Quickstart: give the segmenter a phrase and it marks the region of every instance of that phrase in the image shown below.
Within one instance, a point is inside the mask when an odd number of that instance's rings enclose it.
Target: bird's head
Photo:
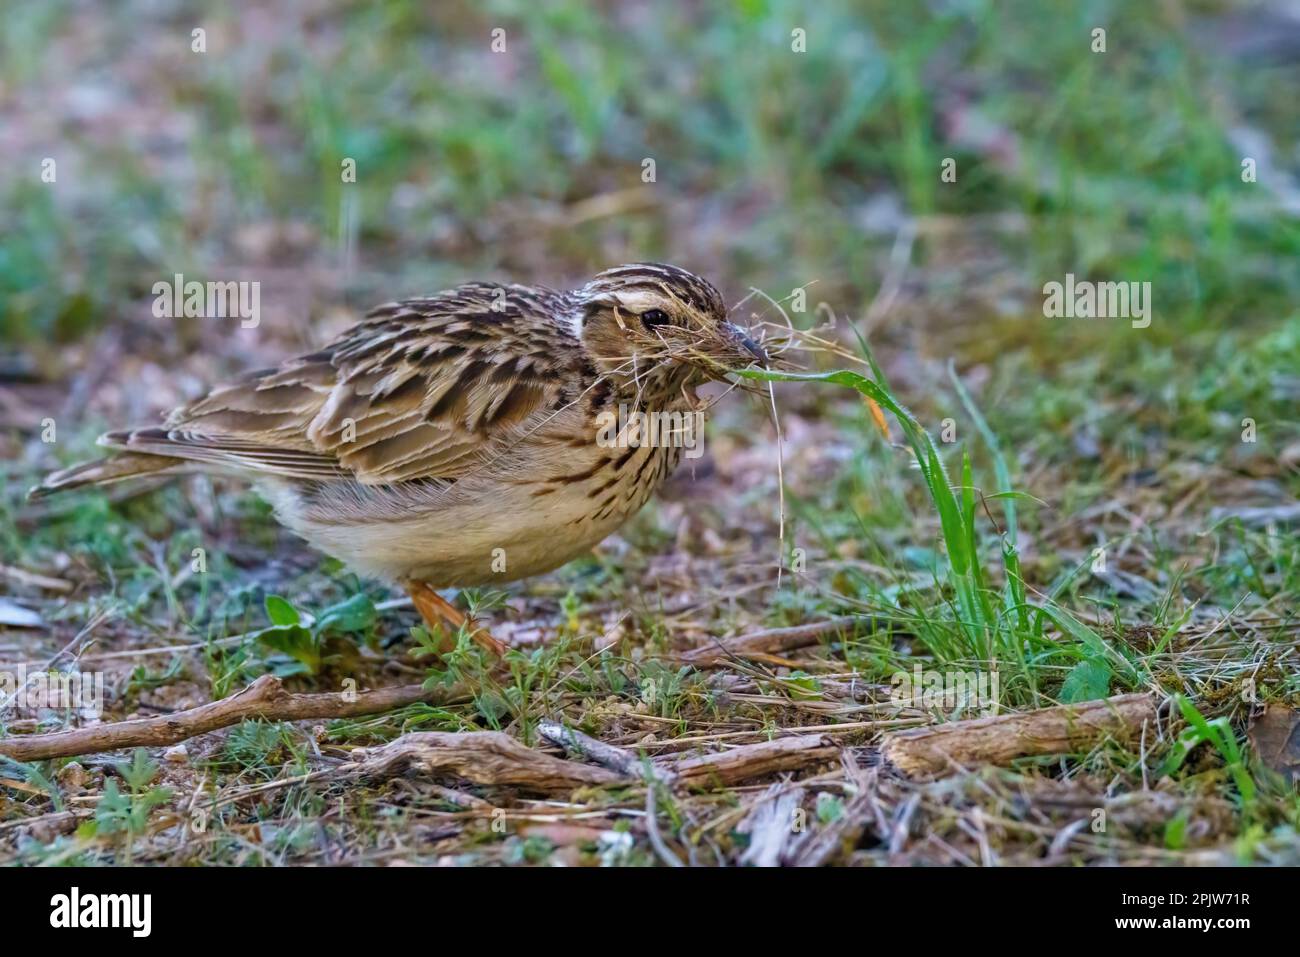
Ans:
[[[689,386],[711,379],[721,379],[729,372],[755,364],[767,365],[766,352],[743,330],[727,320],[727,311],[719,292],[705,279],[675,266],[656,263],[634,263],[606,269],[572,294],[574,328],[584,346],[605,374],[640,381],[647,378]]]

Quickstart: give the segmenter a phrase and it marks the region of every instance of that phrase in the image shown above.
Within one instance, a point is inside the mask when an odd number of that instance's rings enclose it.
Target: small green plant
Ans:
[[[580,615],[582,607],[582,601],[574,590],[570,589],[560,601],[560,607],[565,619],[564,627],[569,634],[578,634],[580,630]]]
[[[63,801],[59,787],[49,774],[49,766],[47,761],[36,764],[21,763],[6,756],[0,755],[0,765],[10,768],[19,775],[27,783],[42,790],[50,799],[55,809],[59,811],[63,810]]]
[[[289,660],[273,664],[272,671],[280,677],[299,673],[316,674],[321,667],[321,653],[318,633],[304,625],[299,611],[284,598],[270,594],[265,600],[265,608],[272,625],[257,633],[256,638],[259,643],[277,652]]]
[[[689,675],[692,670],[689,665],[674,669],[656,660],[651,660],[642,665],[640,672],[639,698],[649,712],[667,718],[678,717],[683,707]]]
[[[484,649],[473,641],[471,629],[473,625],[467,624],[450,637],[456,643],[450,649],[446,648],[448,638],[441,628],[431,631],[423,625],[412,626],[410,634],[416,645],[411,655],[417,659],[432,659],[423,685],[426,689],[449,687],[462,680],[483,687],[491,670],[485,659]]]
[[[271,625],[255,634],[257,642],[283,656],[279,661],[272,661],[272,673],[282,677],[297,674],[317,675],[325,662],[324,640],[332,634],[362,633],[369,629],[379,617],[373,603],[365,594],[359,594],[327,608],[317,617],[305,616],[287,600],[277,595],[268,595],[265,600],[265,609]]]
[[[530,836],[522,839],[514,839],[506,855],[507,862],[511,864],[544,864],[556,848],[550,840],[540,836]]]
[[[832,823],[841,818],[845,812],[845,807],[842,799],[832,794],[825,792],[821,792],[816,795],[815,812],[818,822],[824,826]]]
[[[1187,826],[1189,821],[1190,813],[1187,808],[1183,808],[1167,821],[1163,833],[1164,844],[1167,849],[1176,851],[1186,848]]]
[[[1220,754],[1237,788],[1243,809],[1248,812],[1253,808],[1257,793],[1254,780],[1245,762],[1245,757],[1230,723],[1226,717],[1207,719],[1183,695],[1176,695],[1174,699],[1188,726],[1175,741],[1161,769],[1161,776],[1168,776],[1181,767],[1192,750],[1203,743],[1208,743]]]
[[[177,679],[185,671],[185,663],[182,657],[177,656],[171,660],[166,668],[161,671],[153,671],[143,665],[138,665],[132,672],[128,682],[127,689],[127,694],[135,694],[156,689],[168,685]]]
[[[172,792],[166,788],[151,786],[160,769],[143,748],[136,748],[130,762],[115,765],[117,773],[126,784],[129,793],[123,795],[115,778],[110,777],[106,782],[92,820],[84,823],[77,833],[82,837],[107,836],[120,836],[125,865],[130,864],[135,839],[146,831],[148,819],[154,808],[170,800]]]
[[[931,609],[902,607],[907,588],[895,593],[893,610],[908,623],[939,662],[953,665],[977,660],[990,669],[1013,670],[1013,681],[1001,680],[1000,693],[1005,696],[1010,688],[1024,688],[1031,703],[1038,704],[1041,666],[1061,660],[1089,665],[1073,677],[1068,690],[1072,696],[1103,696],[1109,689],[1110,669],[1133,681],[1139,676],[1135,666],[1091,628],[1048,599],[1030,602],[1021,573],[1017,548],[1017,500],[1031,498],[1011,489],[1009,471],[991,430],[954,374],[954,386],[990,450],[995,466],[999,490],[983,494],[975,485],[969,453],[961,453],[961,484],[953,485],[934,441],[911,412],[896,400],[866,341],[859,342],[874,379],[848,369],[814,374],[751,369],[737,373],[746,378],[763,381],[825,382],[855,389],[878,409],[888,410],[900,425],[939,519],[946,563],[934,570],[946,597],[947,614],[938,615]],[[1001,531],[1001,570],[985,569],[976,515],[991,502],[1001,503],[1005,526]],[[1072,642],[1053,641],[1044,633],[1046,622],[1052,621]],[[994,585],[995,576],[1003,578],[1000,592]]]
[[[243,722],[231,730],[224,748],[224,758],[244,772],[269,778],[284,770],[286,764],[302,764],[304,756],[301,748],[296,744],[291,725],[251,719]]]
[[[1094,700],[1106,697],[1109,693],[1109,689],[1113,674],[1113,670],[1105,659],[1099,656],[1093,656],[1080,661],[1069,671],[1062,685],[1059,697],[1063,703],[1069,703]]]

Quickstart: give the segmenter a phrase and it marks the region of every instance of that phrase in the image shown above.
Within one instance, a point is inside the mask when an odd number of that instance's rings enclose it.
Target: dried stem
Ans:
[[[882,755],[890,764],[906,774],[940,774],[982,764],[1004,765],[1019,757],[1064,753],[1089,748],[1108,736],[1137,739],[1146,723],[1155,721],[1155,700],[1149,693],[1134,693],[1099,700],[907,730],[888,735],[882,746]]]
[[[748,655],[765,655],[815,644],[825,636],[852,632],[854,626],[866,619],[851,617],[841,617],[824,621],[790,627],[769,629],[755,632],[725,641],[717,641],[685,652],[680,656],[682,661],[699,667],[717,665],[731,658],[742,658]]]
[[[417,702],[445,703],[463,694],[460,688],[425,689],[422,685],[404,685],[363,692],[296,694],[286,691],[278,678],[266,674],[232,696],[179,712],[45,734],[16,736],[0,739],[0,754],[19,761],[31,761],[137,747],[166,746],[252,718],[279,721],[344,718],[379,713]]]

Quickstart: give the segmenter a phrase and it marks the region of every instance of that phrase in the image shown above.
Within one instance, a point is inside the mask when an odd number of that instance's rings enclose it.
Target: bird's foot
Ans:
[[[409,581],[402,582],[426,626],[432,632],[435,626],[445,622],[456,632],[468,625],[471,639],[498,658],[503,657],[508,647],[493,637],[487,629],[477,627],[474,621],[456,608],[425,582]],[[454,638],[447,638],[438,651],[444,654],[455,648]]]

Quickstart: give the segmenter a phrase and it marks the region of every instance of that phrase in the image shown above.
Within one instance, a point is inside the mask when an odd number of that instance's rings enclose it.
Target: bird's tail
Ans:
[[[51,473],[28,492],[28,500],[42,499],[57,492],[88,486],[108,484],[126,479],[151,475],[159,475],[183,471],[188,463],[179,458],[142,453],[127,452],[85,463]]]

